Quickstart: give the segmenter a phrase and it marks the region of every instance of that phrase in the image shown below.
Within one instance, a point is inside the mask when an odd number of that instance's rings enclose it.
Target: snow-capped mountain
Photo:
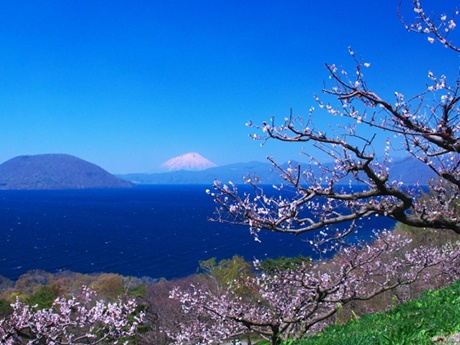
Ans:
[[[236,183],[243,183],[244,177],[250,175],[257,175],[262,184],[278,184],[283,182],[279,175],[278,169],[274,169],[270,163],[264,162],[249,162],[245,163],[236,163],[212,168],[201,171],[183,171],[170,171],[159,173],[145,174],[147,173],[137,173],[118,175],[117,176],[137,184],[200,184],[211,185],[215,179],[225,182],[232,181]],[[419,183],[424,186],[430,178],[435,176],[429,167],[412,157],[396,161],[389,166],[391,178],[403,182],[408,185]],[[310,166],[307,164],[302,166],[305,169],[311,169],[317,175],[323,174],[317,166]],[[332,171],[334,163],[326,164]],[[292,162],[295,167],[301,163]],[[343,183],[348,185],[348,180],[344,180]],[[282,167],[287,168],[287,164],[282,164]]]
[[[190,152],[192,153],[187,153],[170,159],[165,162],[161,165],[161,168],[166,169],[170,171],[187,170],[191,170],[195,171],[202,170],[217,166],[216,164],[210,161],[199,154],[195,152]]]

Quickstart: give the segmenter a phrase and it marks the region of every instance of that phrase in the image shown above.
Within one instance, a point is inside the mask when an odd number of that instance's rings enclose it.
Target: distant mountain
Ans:
[[[390,177],[394,180],[400,180],[408,184],[414,184],[418,182],[425,184],[430,178],[434,178],[435,174],[428,166],[417,159],[413,157],[407,157],[403,159],[395,161],[394,163],[391,163],[389,167],[390,171]]]
[[[140,173],[116,175],[120,177],[138,184],[212,184],[215,179],[219,180],[223,182],[233,181],[235,183],[242,183],[245,176],[257,174],[261,184],[272,184],[282,182],[277,170],[270,163],[252,162],[248,163],[239,163],[211,168],[201,171],[176,171],[161,173],[146,174]],[[434,176],[433,172],[425,165],[414,158],[409,157],[392,163],[389,167],[391,179],[401,181],[407,184],[413,184],[417,182],[425,184],[427,180]],[[314,174],[320,175],[321,171],[318,167],[312,166],[311,168]],[[302,169],[306,169],[308,165],[296,162],[291,162],[293,166],[301,165]],[[333,168],[333,163],[324,165]],[[287,162],[282,167],[287,168]],[[349,181],[343,181],[345,185]]]
[[[170,171],[181,171],[179,170],[195,171],[204,170],[209,168],[216,167],[217,165],[195,152],[190,152],[192,153],[187,153],[170,159],[162,164],[161,167]]]
[[[151,174],[139,173],[116,175],[122,178],[139,184],[212,184],[215,179],[225,182],[232,181],[236,183],[242,183],[245,176],[256,173],[262,182],[268,184],[281,181],[279,176],[272,171],[272,167],[270,163],[251,162],[247,163],[239,163],[206,169],[201,171],[176,171],[161,173],[153,173]]]
[[[71,189],[77,189],[122,188],[133,187],[132,183],[112,175],[98,166],[73,156],[64,154],[41,154],[43,155],[19,156],[11,159],[0,165],[0,189],[18,190]]]

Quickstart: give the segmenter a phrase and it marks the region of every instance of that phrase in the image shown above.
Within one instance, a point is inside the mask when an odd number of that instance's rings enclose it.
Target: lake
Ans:
[[[111,272],[129,276],[173,279],[195,273],[199,261],[214,257],[220,260],[238,254],[248,259],[284,256],[313,255],[305,241],[306,237],[264,232],[260,234],[261,243],[255,241],[245,226],[235,226],[209,221],[215,207],[213,199],[204,191],[211,186],[193,185],[151,185],[125,189],[42,191],[0,191],[0,274],[13,280],[29,270],[38,269],[54,272],[68,270],[84,273]],[[381,217],[373,220],[367,226],[379,229],[393,227],[393,221]]]

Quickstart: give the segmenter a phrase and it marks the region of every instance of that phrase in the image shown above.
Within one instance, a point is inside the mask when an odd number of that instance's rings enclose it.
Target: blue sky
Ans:
[[[395,90],[411,94],[423,90],[428,70],[449,75],[458,72],[458,56],[437,45],[428,44],[425,37],[407,33],[395,13],[399,0],[375,1],[364,0],[294,1],[247,0],[243,1],[190,0],[98,1],[14,1],[0,0],[0,86],[1,108],[0,163],[17,155],[48,153],[68,153],[97,164],[113,173],[156,171],[161,163],[172,157],[192,151],[197,152],[219,165],[256,160],[263,161],[268,154],[281,161],[300,159],[298,146],[270,142],[263,146],[247,137],[252,130],[244,125],[249,120],[259,123],[272,117],[283,119],[292,106],[295,114],[307,114],[310,106],[315,105],[313,94],[320,92],[328,77],[323,64],[332,63],[352,67],[352,61],[347,50],[348,45],[372,65],[368,72],[369,86],[391,99]],[[322,112],[315,112],[316,127],[327,126],[335,120]],[[444,1],[449,11],[455,1]],[[406,11],[408,18],[414,13]]]

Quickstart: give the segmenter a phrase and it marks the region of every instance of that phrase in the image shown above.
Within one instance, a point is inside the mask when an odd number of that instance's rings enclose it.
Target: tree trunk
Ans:
[[[278,326],[276,326],[272,327],[271,345],[281,345],[281,338]]]

